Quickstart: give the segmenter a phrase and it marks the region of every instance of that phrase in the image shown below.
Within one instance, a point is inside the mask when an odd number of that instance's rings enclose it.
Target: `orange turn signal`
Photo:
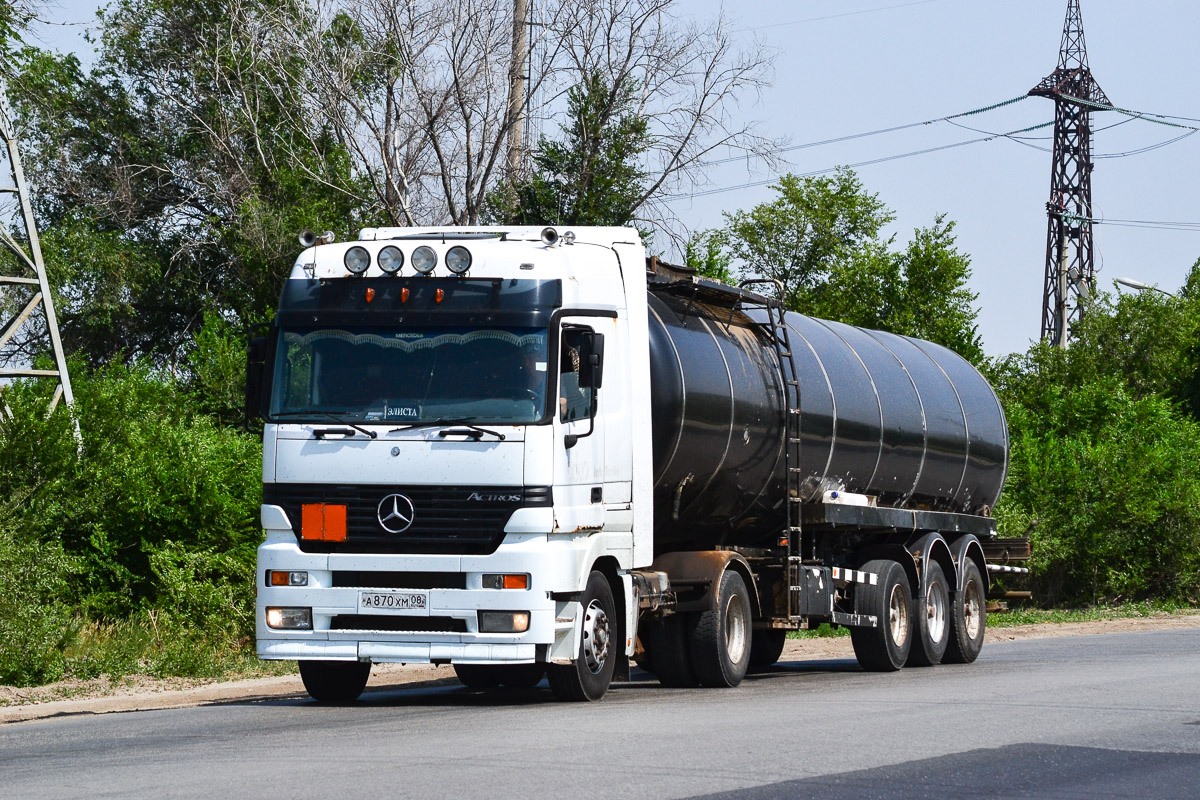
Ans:
[[[375,296],[375,292],[374,288],[367,288],[365,292],[365,299],[368,304],[372,302]]]
[[[402,303],[406,303],[409,297],[409,288],[405,287],[401,289],[400,294],[400,298]]]
[[[441,303],[444,297],[444,290],[440,288],[436,290],[435,297],[437,303]]]
[[[522,574],[518,575],[503,575],[503,589],[528,589],[528,575]]]

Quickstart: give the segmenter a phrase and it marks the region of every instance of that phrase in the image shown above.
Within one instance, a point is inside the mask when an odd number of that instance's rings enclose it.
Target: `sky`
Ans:
[[[1022,96],[1056,67],[1067,0],[738,0],[678,0],[677,7],[704,21],[721,12],[746,43],[757,40],[775,53],[774,84],[758,97],[745,98],[737,113],[757,122],[763,134],[801,144],[944,117]],[[856,168],[860,180],[897,215],[891,230],[900,246],[942,212],[955,222],[959,248],[972,258],[971,290],[978,294],[979,326],[987,354],[997,356],[1026,349],[1040,334],[1051,160],[1050,126],[1023,135],[1035,138],[1018,143],[1005,138]],[[1200,6],[1193,0],[1081,0],[1090,67],[1096,80],[1116,107],[1200,119],[1200,82],[1196,81]],[[1197,194],[1200,134],[1140,155],[1096,159],[1092,178],[1094,213],[1102,219],[1200,223]],[[1114,292],[1113,278],[1127,277],[1174,292],[1200,256],[1200,230],[1146,229],[1099,224],[1094,232],[1098,286]],[[981,134],[942,122],[898,132],[790,152],[785,170],[804,173],[980,138]],[[731,190],[671,201],[672,211],[691,229],[720,226],[725,213],[774,199],[769,186],[734,187],[778,177],[744,161],[712,168],[699,191]],[[1138,121],[1099,131],[1127,117],[1108,111],[1092,116],[1096,155],[1123,153],[1163,142],[1188,131]],[[97,0],[57,0],[55,25],[42,25],[34,35],[44,46],[77,52],[87,63],[89,46],[81,35],[93,23]],[[1031,97],[1001,109],[955,121],[990,133],[1014,131],[1054,120],[1053,101]]]

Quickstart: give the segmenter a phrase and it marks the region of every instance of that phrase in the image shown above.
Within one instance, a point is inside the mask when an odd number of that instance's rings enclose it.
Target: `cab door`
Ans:
[[[555,438],[555,485],[556,531],[565,532],[599,530],[604,523],[605,438],[607,434],[603,411],[603,333],[596,330],[595,318],[563,319],[557,333],[554,424]]]

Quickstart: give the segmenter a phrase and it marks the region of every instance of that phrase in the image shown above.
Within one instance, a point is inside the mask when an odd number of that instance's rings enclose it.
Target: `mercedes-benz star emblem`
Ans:
[[[394,534],[402,533],[410,527],[415,516],[414,507],[411,500],[403,494],[389,494],[380,501],[377,511],[377,518],[381,526],[387,531]]]

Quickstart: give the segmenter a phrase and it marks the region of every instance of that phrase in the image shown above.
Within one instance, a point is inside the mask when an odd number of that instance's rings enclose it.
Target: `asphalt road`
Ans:
[[[1188,798],[1200,798],[1200,629],[989,643],[977,664],[868,675],[848,660],[789,663],[734,690],[665,690],[646,677],[616,686],[600,704],[557,704],[545,689],[496,695],[446,687],[369,694],[355,707],[325,707],[293,700],[44,720],[0,726],[0,798],[51,797],[348,797],[637,798],[641,800],[690,797],[813,798]]]

